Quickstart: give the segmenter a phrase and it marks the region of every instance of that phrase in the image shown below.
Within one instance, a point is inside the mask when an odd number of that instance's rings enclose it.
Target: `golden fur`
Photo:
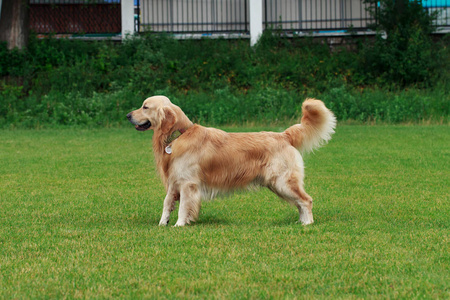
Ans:
[[[330,139],[336,125],[336,119],[320,100],[310,99],[305,100],[302,106],[303,117],[300,124],[293,125],[281,133],[268,132],[248,133],[229,133],[213,128],[208,128],[192,123],[178,106],[172,104],[168,98],[163,96],[154,96],[145,100],[141,108],[126,115],[138,130],[154,129],[153,148],[158,170],[166,188],[167,193],[164,204],[160,225],[167,225],[176,201],[180,201],[178,219],[175,226],[183,226],[197,219],[202,199],[211,198],[220,193],[255,185],[267,187],[280,197],[293,204],[298,208],[300,216],[299,221],[305,225],[313,223],[312,206],[312,198],[303,190],[303,162],[299,151],[311,151]],[[166,153],[167,142],[172,133],[179,130],[184,132],[181,136],[169,143],[172,150],[171,154]]]

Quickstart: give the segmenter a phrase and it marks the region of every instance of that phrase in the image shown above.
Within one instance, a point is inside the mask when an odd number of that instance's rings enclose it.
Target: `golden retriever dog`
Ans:
[[[329,140],[334,132],[336,120],[332,112],[326,108],[322,100],[306,99],[303,104],[301,124],[293,125],[283,132],[229,133],[213,128],[207,128],[191,122],[181,109],[164,96],[155,96],[144,100],[142,107],[129,113],[127,117],[138,131],[153,130],[153,150],[158,171],[165,186],[167,194],[164,200],[162,216],[159,225],[164,226],[168,224],[171,212],[175,209],[175,201],[180,201],[178,219],[175,226],[183,226],[197,219],[199,214],[202,199],[211,199],[219,194],[255,185],[267,187],[277,195],[295,206],[299,212],[299,222],[305,225],[313,223],[312,199],[305,191],[303,187],[304,169],[302,157],[298,151],[311,151]]]

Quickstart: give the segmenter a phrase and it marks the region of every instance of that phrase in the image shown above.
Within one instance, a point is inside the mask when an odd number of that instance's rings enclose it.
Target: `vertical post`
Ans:
[[[121,0],[121,20],[122,30],[121,32],[122,36],[122,40],[126,39],[127,35],[131,35],[134,34],[134,0]]]
[[[256,44],[263,32],[263,22],[262,15],[263,17],[262,5],[262,1],[264,0],[249,0],[250,6],[249,4],[250,22],[250,45],[253,46]]]

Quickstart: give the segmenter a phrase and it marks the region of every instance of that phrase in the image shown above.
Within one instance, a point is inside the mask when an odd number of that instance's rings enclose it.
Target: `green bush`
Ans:
[[[431,84],[434,80],[439,66],[440,54],[431,39],[431,34],[435,29],[433,22],[436,18],[436,13],[429,13],[422,5],[421,1],[399,0],[384,0],[380,1],[368,0],[372,5],[371,15],[377,20],[373,27],[377,32],[375,43],[366,43],[361,56],[361,68],[371,75],[372,79],[376,79],[380,82],[391,84],[399,84],[403,86],[420,83]]]
[[[430,92],[417,89],[412,89],[393,92],[387,92],[378,88],[372,89],[366,89],[362,91],[350,90],[344,86],[338,88],[334,88],[321,96],[326,105],[333,111],[340,120],[355,120],[361,122],[386,122],[390,123],[411,122],[425,121],[444,122],[449,122],[450,106],[450,98],[444,91],[438,90]]]
[[[351,52],[344,48],[331,52],[326,43],[310,38],[287,39],[267,30],[255,48],[251,48],[247,40],[204,39],[200,40],[176,40],[167,36],[146,35],[117,44],[110,41],[85,42],[65,39],[32,39],[26,51],[9,51],[4,44],[0,44],[0,127],[85,126],[110,126],[124,123],[126,113],[139,106],[146,97],[157,94],[167,95],[187,113],[194,121],[213,125],[255,123],[290,123],[299,118],[301,103],[306,97],[321,98],[330,106],[340,120],[394,122],[418,122],[424,120],[448,120],[450,85],[448,71],[450,64],[448,40],[433,44],[439,51],[441,66],[407,63],[425,52],[429,45],[421,44],[420,39],[410,41],[403,55],[404,61],[396,57],[395,47],[386,50],[382,55],[374,50],[383,46],[383,41],[376,40],[373,47]],[[382,69],[390,64],[397,68]],[[427,76],[432,71],[431,66],[436,76]],[[417,82],[408,86],[404,88],[407,82]],[[415,35],[425,34],[417,30]]]

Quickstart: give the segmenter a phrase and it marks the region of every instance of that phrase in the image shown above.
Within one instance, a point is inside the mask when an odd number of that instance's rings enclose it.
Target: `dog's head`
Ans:
[[[135,125],[135,128],[140,131],[145,131],[150,129],[163,131],[161,132],[166,133],[172,130],[178,119],[178,115],[183,112],[175,105],[165,96],[154,96],[146,99],[143,103],[142,107],[127,114],[127,117],[130,122]]]

